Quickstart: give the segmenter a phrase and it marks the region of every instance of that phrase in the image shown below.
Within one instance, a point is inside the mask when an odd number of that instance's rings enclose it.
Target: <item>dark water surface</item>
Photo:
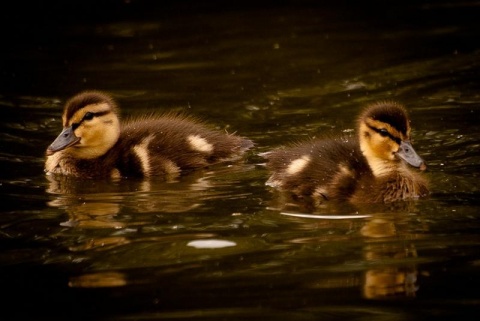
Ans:
[[[220,2],[171,2],[74,1],[55,8],[38,4],[27,14],[19,3],[17,10],[4,11],[0,77],[0,200],[0,284],[3,295],[0,319],[102,320],[248,320],[376,320],[477,319],[480,314],[480,121],[480,4],[476,2],[369,2],[349,6],[341,1],[334,4],[303,1],[283,5],[246,3],[227,8]],[[159,110],[182,110],[201,117],[218,127],[249,137],[258,144],[242,163],[213,167],[168,183],[153,180],[87,181],[54,178],[43,174],[44,150],[61,129],[61,110],[64,100],[85,88],[109,91],[118,99],[124,115]],[[414,147],[427,161],[432,193],[430,199],[393,206],[350,207],[329,205],[314,210],[283,205],[281,197],[264,184],[268,176],[257,154],[283,144],[326,134],[352,132],[356,115],[365,103],[392,98],[408,106],[412,119]]]

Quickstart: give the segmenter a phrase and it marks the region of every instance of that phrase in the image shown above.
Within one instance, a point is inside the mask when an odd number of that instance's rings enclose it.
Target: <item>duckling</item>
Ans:
[[[63,115],[63,130],[46,151],[45,172],[50,173],[68,175],[84,178],[156,177],[162,176],[166,179],[176,177],[186,172],[224,161],[237,159],[253,146],[253,141],[239,136],[211,129],[204,123],[194,118],[183,115],[168,114],[137,117],[121,123],[117,104],[108,94],[97,91],[85,91],[71,98],[65,105]]]
[[[348,201],[352,203],[387,203],[403,200],[417,199],[428,195],[427,180],[419,173],[412,171],[407,164],[425,171],[426,165],[422,158],[416,153],[410,142],[410,122],[405,107],[396,102],[385,101],[369,104],[358,118],[357,129],[357,137],[342,137],[319,139],[296,144],[261,154],[266,160],[266,166],[272,172],[266,184],[284,191],[288,191],[295,197],[313,199],[315,204],[320,204],[327,200]]]

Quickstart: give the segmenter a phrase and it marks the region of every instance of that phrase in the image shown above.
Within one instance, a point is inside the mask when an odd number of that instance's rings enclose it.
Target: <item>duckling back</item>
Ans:
[[[357,140],[352,137],[321,139],[314,140],[262,154],[267,161],[267,169],[271,170],[271,175],[267,182],[267,185],[291,192],[299,197],[313,197],[320,201],[331,200],[348,200],[356,191],[358,182],[362,176],[371,177],[371,172],[366,161],[359,148]]]
[[[140,119],[129,121],[123,125],[118,143],[118,149],[123,151],[123,157],[118,158],[117,167],[122,176],[140,176],[147,177],[163,175],[175,176],[188,171],[226,161],[238,159],[249,149],[253,146],[253,142],[242,137],[211,129],[205,124],[195,119],[180,115],[180,116],[169,114],[163,116],[149,119]]]

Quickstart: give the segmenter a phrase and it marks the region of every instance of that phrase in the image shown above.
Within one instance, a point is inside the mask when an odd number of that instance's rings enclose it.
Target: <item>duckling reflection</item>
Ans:
[[[295,214],[282,212],[290,225],[291,234],[297,235],[288,242],[309,248],[318,246],[318,264],[320,269],[336,272],[326,275],[320,275],[315,282],[311,282],[306,286],[315,288],[346,287],[356,287],[360,289],[363,296],[368,299],[385,299],[415,296],[418,289],[416,263],[418,254],[413,243],[418,236],[409,232],[409,222],[405,217],[405,213],[384,212],[378,213],[366,212],[344,213],[344,215],[320,214]],[[302,252],[297,245],[284,256],[297,256]],[[314,265],[310,254],[308,266]],[[345,247],[345,253],[337,249]],[[416,224],[415,229],[419,228]]]
[[[47,204],[51,207],[64,208],[70,219],[61,225],[82,228],[111,228],[118,229],[133,226],[142,226],[146,220],[151,220],[150,216],[137,215],[133,218],[121,216],[123,210],[139,214],[156,212],[161,213],[179,213],[191,211],[201,206],[209,199],[219,197],[225,192],[220,188],[223,183],[218,181],[218,177],[233,172],[245,170],[242,165],[232,166],[225,168],[213,168],[209,171],[200,171],[184,177],[181,181],[171,182],[160,182],[155,180],[133,179],[127,179],[115,181],[89,180],[81,180],[69,176],[57,175],[46,175],[49,183],[47,191],[54,198]]]
[[[124,273],[118,272],[100,272],[94,273],[85,274],[70,278],[68,285],[73,288],[88,288],[111,287],[116,287],[123,286],[127,285],[127,277]]]
[[[311,197],[307,197],[299,198],[294,195],[275,190],[272,193],[273,197],[268,202],[269,209],[275,210],[284,213],[295,213],[319,215],[343,215],[346,213],[368,213],[369,216],[372,213],[390,212],[397,213],[401,212],[408,213],[415,212],[418,204],[412,200],[400,201],[388,203],[378,203],[364,204],[360,203],[354,204],[350,202],[340,202],[336,201],[326,202],[319,202],[315,199]]]
[[[383,218],[373,218],[364,225],[361,230],[361,234],[371,240],[364,248],[364,257],[367,262],[372,262],[376,267],[370,269],[365,272],[362,288],[363,297],[370,299],[401,297],[411,297],[415,296],[418,289],[417,283],[417,269],[414,263],[406,263],[418,255],[415,247],[412,243],[394,242],[383,242],[384,239],[399,236],[398,226],[393,221]],[[396,262],[406,262],[399,264]]]

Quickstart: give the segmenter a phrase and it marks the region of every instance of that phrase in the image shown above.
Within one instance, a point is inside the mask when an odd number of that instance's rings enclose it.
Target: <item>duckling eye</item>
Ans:
[[[84,115],[83,120],[92,120],[95,115],[94,113],[88,112]]]
[[[379,132],[381,136],[385,137],[389,136],[389,132],[384,128],[381,129],[377,132]]]

